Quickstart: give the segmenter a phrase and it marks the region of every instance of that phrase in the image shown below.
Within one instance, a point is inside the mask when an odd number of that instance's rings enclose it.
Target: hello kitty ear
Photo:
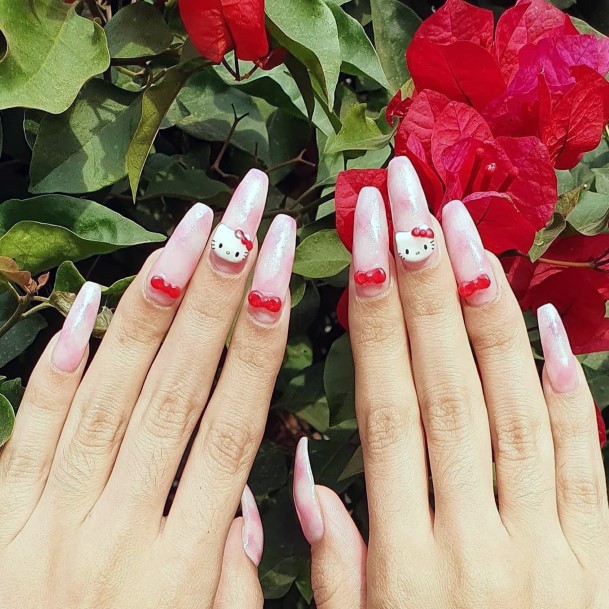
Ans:
[[[241,230],[236,230],[235,235],[241,242],[246,248],[248,252],[252,250],[253,248],[253,241]]]

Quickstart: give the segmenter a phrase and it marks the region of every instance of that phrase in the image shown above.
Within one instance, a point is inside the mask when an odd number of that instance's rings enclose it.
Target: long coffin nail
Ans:
[[[244,523],[242,534],[243,546],[247,555],[257,567],[260,563],[262,556],[264,544],[264,534],[263,527],[258,508],[253,493],[246,484],[241,501],[241,507]]]
[[[324,523],[315,488],[315,484],[308,454],[308,438],[303,437],[299,442],[296,450],[294,472],[293,493],[297,514],[305,537],[310,544],[314,544],[322,539],[324,535]]]
[[[548,378],[554,390],[558,393],[570,393],[578,387],[579,379],[575,356],[573,354],[568,337],[561,319],[555,307],[551,304],[546,304],[538,309],[537,314],[539,329]]]
[[[261,248],[254,274],[250,293],[248,295],[248,301],[250,310],[257,320],[264,323],[273,323],[279,319],[288,292],[293,263],[296,238],[296,223],[294,219],[286,215],[278,215],[272,223]]]
[[[463,203],[455,200],[448,203],[442,210],[442,223],[448,251],[453,267],[458,285],[459,294],[469,305],[478,306],[491,302],[495,299],[497,292],[497,286],[490,263],[485,251],[475,223]]]
[[[162,305],[169,305],[182,295],[196,268],[207,243],[213,220],[213,213],[210,208],[201,203],[196,203],[187,213],[175,229],[152,268],[146,283],[146,291],[150,299]]]
[[[248,256],[253,248],[256,234],[262,217],[266,201],[268,189],[268,176],[257,169],[251,169],[236,189],[220,223],[217,227],[212,237],[211,246],[212,251],[210,257],[214,266],[221,271],[229,273],[237,273],[241,271]]]
[[[51,360],[53,365],[58,369],[64,372],[74,372],[82,360],[94,327],[101,299],[101,291],[99,285],[88,281],[81,288],[66,318],[53,352]]]
[[[353,276],[357,292],[361,296],[375,296],[385,290],[389,273],[389,250],[387,220],[382,195],[376,188],[366,187],[361,190],[355,211],[354,226],[353,265]]]
[[[394,226],[396,251],[405,268],[414,270],[423,268],[434,260],[435,242],[434,232],[431,227],[432,219],[420,181],[410,160],[405,157],[396,157],[389,163],[388,172],[388,188]]]

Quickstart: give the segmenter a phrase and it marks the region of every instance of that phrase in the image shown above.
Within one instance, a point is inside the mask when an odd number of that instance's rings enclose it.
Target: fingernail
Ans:
[[[447,247],[458,285],[459,294],[469,305],[478,306],[491,302],[495,299],[497,292],[497,285],[491,267],[476,226],[471,216],[462,202],[456,200],[448,203],[442,210],[442,223]]]
[[[388,189],[394,226],[396,251],[405,268],[414,270],[426,267],[435,259],[435,237],[432,227],[432,217],[420,181],[412,164],[407,157],[395,157],[388,165]]]
[[[553,389],[558,393],[569,393],[574,391],[580,382],[576,363],[564,325],[555,307],[551,304],[546,304],[538,309],[537,313],[538,323],[547,374]]]
[[[324,537],[324,524],[321,510],[318,503],[313,475],[308,454],[308,438],[304,437],[299,442],[296,451],[295,460],[293,490],[295,504],[298,517],[305,537],[310,544],[316,543]]]
[[[264,544],[264,535],[263,528],[258,508],[253,493],[246,484],[241,501],[241,508],[244,521],[242,532],[243,547],[247,555],[257,567],[260,563],[262,556]]]
[[[278,215],[272,223],[261,247],[252,282],[251,290],[248,296],[249,309],[254,317],[262,323],[273,323],[279,319],[288,292],[293,263],[296,238],[296,223],[294,219],[286,215]]]
[[[265,206],[268,189],[268,178],[266,174],[256,169],[251,169],[236,189],[220,223],[217,227],[212,237],[211,246],[212,251],[210,257],[213,265],[219,270],[229,273],[237,273],[241,271],[253,247],[257,232]]]
[[[51,360],[53,365],[58,369],[64,372],[74,372],[82,360],[94,327],[101,300],[101,291],[99,285],[88,281],[81,288],[66,318],[53,352]]]
[[[355,211],[354,226],[353,264],[354,271],[353,276],[358,295],[368,297],[377,295],[385,290],[389,273],[389,265],[388,260],[389,250],[387,220],[382,195],[376,188],[366,187],[361,190]]]
[[[152,268],[146,283],[146,292],[150,299],[162,305],[169,305],[182,295],[196,268],[207,243],[211,229],[213,218],[213,213],[210,208],[201,203],[196,203],[187,213],[175,229]]]

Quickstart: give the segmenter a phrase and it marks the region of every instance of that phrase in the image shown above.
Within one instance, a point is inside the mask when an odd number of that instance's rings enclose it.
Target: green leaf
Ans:
[[[380,150],[386,147],[393,137],[394,130],[386,134],[382,132],[373,119],[366,115],[367,104],[357,104],[350,109],[344,119],[342,128],[339,133],[328,138],[324,155],[330,155],[352,150],[362,151],[375,150]]]
[[[602,408],[609,405],[609,352],[600,352],[583,356],[579,358],[581,363],[596,403]]]
[[[285,453],[281,448],[265,440],[260,447],[254,463],[248,480],[248,484],[255,496],[264,496],[283,487],[287,483],[288,472]]]
[[[76,12],[77,4],[70,5],[57,0],[0,0],[0,31],[7,40],[7,52],[0,62],[0,109],[20,106],[40,109],[55,114],[63,112],[71,105],[83,84],[92,77],[105,71],[109,65],[109,55],[103,29],[93,21],[82,17]]]
[[[303,240],[296,250],[293,272],[308,278],[324,278],[336,275],[350,264],[351,256],[340,240],[335,230],[320,230]]]
[[[72,107],[63,114],[56,116],[46,116],[42,121],[33,151],[30,173],[31,184],[30,191],[34,193],[60,192],[71,193],[93,192],[118,181],[126,175],[125,157],[140,117],[141,97],[96,78],[85,86]]]
[[[114,15],[105,28],[110,54],[112,58],[134,58],[159,54],[168,49],[173,41],[173,34],[163,18],[162,13],[152,5],[144,2],[138,2],[125,6]]]
[[[7,398],[16,413],[23,397],[25,389],[21,384],[21,379],[19,378],[10,380],[6,380],[5,377],[0,377],[0,394]]]
[[[342,481],[363,473],[364,469],[363,454],[361,446],[357,448],[357,449],[339,477],[338,481]]]
[[[605,167],[603,168],[597,168],[591,170],[595,176],[595,180],[594,185],[596,191],[605,195],[609,196],[609,167]]]
[[[14,259],[19,266],[35,274],[56,266],[66,260],[76,261],[95,255],[109,253],[125,247],[146,243],[161,242],[165,236],[147,231],[134,222],[95,202],[61,195],[44,195],[26,200],[10,200],[0,205],[0,254]]]
[[[265,9],[268,18],[267,22],[270,32],[277,41],[307,66],[320,85],[330,108],[333,108],[335,88],[338,82],[342,60],[338,29],[333,12],[323,0],[292,0],[288,3],[284,0],[267,0]]]
[[[332,344],[325,363],[324,376],[324,385],[330,409],[330,425],[336,425],[355,418],[355,378],[354,365],[349,336],[345,334],[339,338]]]
[[[567,221],[575,230],[584,235],[594,235],[598,234],[607,228],[607,224],[609,220],[609,196],[588,191],[584,191],[574,209],[567,217]]]
[[[140,178],[144,165],[163,120],[173,102],[192,72],[192,68],[186,68],[182,66],[176,66],[169,69],[161,82],[151,87],[144,92],[142,99],[140,120],[132,140],[128,148],[125,163],[134,201],[136,197]]]
[[[331,0],[325,0],[335,18],[338,30],[342,61],[343,62],[342,71],[358,76],[363,75],[369,77],[386,89],[390,87],[375,49],[360,23]]]
[[[529,252],[530,259],[534,262],[538,260],[549,248],[556,239],[565,229],[567,225],[565,218],[559,213],[554,213],[551,221],[545,228],[537,232],[535,238],[534,243]]]
[[[376,48],[380,61],[391,87],[390,92],[394,93],[410,78],[405,59],[405,51],[421,22],[415,12],[398,0],[370,0]]]
[[[0,448],[10,439],[14,428],[15,416],[12,405],[4,395],[0,394]]]

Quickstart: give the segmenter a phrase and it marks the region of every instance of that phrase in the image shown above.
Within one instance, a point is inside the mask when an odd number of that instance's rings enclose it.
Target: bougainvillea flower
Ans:
[[[288,54],[286,49],[283,47],[276,47],[269,52],[266,56],[256,60],[254,63],[260,68],[264,70],[271,70],[276,67],[284,63]]]
[[[179,0],[179,7],[182,20],[193,44],[202,56],[216,63],[220,63],[227,52],[234,49],[237,58],[246,61],[255,61],[266,57],[269,52],[269,46],[265,25],[264,0]]]
[[[596,410],[597,426],[599,435],[599,439],[601,447],[604,447],[607,441],[607,436],[605,423],[600,409],[598,406],[595,406]]]

